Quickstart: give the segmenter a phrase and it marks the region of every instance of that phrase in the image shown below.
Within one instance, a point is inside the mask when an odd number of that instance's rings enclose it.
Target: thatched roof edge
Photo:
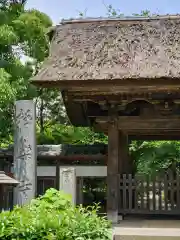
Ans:
[[[65,24],[82,23],[101,22],[106,21],[104,22],[119,21],[143,21],[158,20],[165,19],[169,20],[174,19],[178,19],[180,18],[180,14],[175,14],[177,15],[162,15],[144,16],[130,16],[114,17],[110,17],[106,18],[102,17],[94,18],[88,17],[90,18],[82,18],[68,19],[64,19],[58,24],[56,25],[59,26]]]

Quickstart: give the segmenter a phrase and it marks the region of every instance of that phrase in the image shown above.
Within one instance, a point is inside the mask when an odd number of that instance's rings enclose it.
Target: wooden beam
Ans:
[[[168,91],[163,91],[159,90],[158,92],[156,91],[152,91],[150,92],[149,90],[139,91],[137,88],[137,91],[131,92],[123,92],[118,94],[114,94],[114,92],[105,91],[103,92],[92,92],[88,91],[82,92],[76,92],[70,93],[68,91],[68,99],[70,99],[75,102],[97,102],[95,103],[104,102],[116,102],[118,103],[123,102],[127,103],[136,100],[142,100],[151,101],[151,103],[155,103],[158,101],[170,100],[175,99],[173,100],[179,101],[180,99],[180,95],[179,91],[175,90],[170,92]]]
[[[114,122],[109,124],[108,129],[108,152],[107,171],[107,213],[108,217],[113,223],[117,223],[118,221],[118,209],[119,193],[118,195],[119,189],[119,183],[118,172],[119,148],[119,133],[117,123],[117,121]]]
[[[153,118],[146,118],[130,116],[126,117],[124,116],[120,116],[122,117],[118,117],[118,129],[121,129],[127,132],[135,131],[140,130],[159,130],[163,131],[166,129],[169,131],[176,130],[180,130],[180,117],[173,117],[167,116],[169,117]],[[108,117],[98,117],[97,119],[96,117],[96,122],[101,125],[106,124],[108,120]]]
[[[158,118],[159,119],[154,118],[150,119],[145,119],[138,117],[128,117],[130,118],[124,117],[120,117],[118,123],[118,128],[121,129],[133,130],[140,129],[176,129],[180,129],[180,118],[166,118],[162,119]]]
[[[132,140],[136,140],[153,141],[155,140],[160,141],[166,140],[167,141],[180,141],[180,130],[176,131],[177,132],[171,131],[158,132],[153,130],[154,131],[148,131],[142,132],[141,130],[137,131],[139,130],[132,132],[125,132],[129,135],[128,139],[132,141]],[[103,134],[108,135],[107,130],[108,129],[101,130],[105,133]]]
[[[180,99],[180,93],[177,89],[173,91],[161,91],[149,92],[147,89],[143,92],[134,92],[124,93],[126,94],[121,93],[118,95],[108,92],[110,91],[102,92],[99,96],[99,92],[91,92],[90,90],[81,92],[82,91],[72,92],[67,92],[67,94],[68,98],[73,99],[78,101],[82,100],[83,102],[85,99],[90,100],[94,99],[95,100],[101,101],[109,99],[116,100],[130,100],[134,98],[137,99],[147,99],[156,100]]]
[[[140,140],[174,140],[179,140],[180,138],[180,129],[175,131],[172,130],[168,131],[164,130],[160,131],[161,130],[144,129],[146,130],[136,129],[138,130],[130,131],[125,131],[126,134],[130,136],[130,139],[135,140],[133,139]],[[99,132],[100,130],[106,135],[108,135],[108,132],[106,128],[99,128],[95,130]]]
[[[107,91],[116,93],[119,92],[131,92],[138,91],[140,92],[141,90],[146,91],[156,91],[156,92],[160,90],[163,91],[170,91],[172,90],[177,91],[177,88],[180,88],[180,83],[179,78],[160,78],[152,79],[142,78],[136,79],[130,78],[132,79],[127,79],[123,78],[125,79],[115,79],[107,80],[109,79],[83,80],[70,80],[52,81],[46,82],[48,81],[38,81],[37,84],[44,87],[51,88],[60,88],[61,90],[62,91],[67,90],[72,92],[83,91],[81,92],[88,91],[94,92],[97,91],[103,93],[101,92]],[[35,82],[32,83],[36,84]]]
[[[123,131],[128,135],[131,140],[180,140],[180,126],[179,129],[127,129]],[[105,135],[108,135],[108,123],[106,122],[99,122],[99,123],[94,125],[94,131],[100,132],[104,132]],[[169,118],[169,121],[173,120]]]
[[[180,131],[179,133],[178,131],[179,135],[164,135],[166,134],[162,135],[137,135],[139,134],[135,135],[129,135],[129,139],[131,140],[135,140],[150,141],[156,141],[154,140],[159,141],[180,141]]]

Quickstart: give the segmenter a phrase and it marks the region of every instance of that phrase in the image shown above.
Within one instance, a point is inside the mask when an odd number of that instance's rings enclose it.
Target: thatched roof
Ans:
[[[60,80],[94,80],[136,78],[159,78],[166,77],[175,78],[180,77],[180,16],[158,16],[160,17],[146,18],[102,19],[90,19],[65,21],[54,29],[49,57],[44,63],[41,69],[37,75],[32,81],[37,84],[41,84],[49,82],[53,85],[60,84]]]
[[[1,171],[0,172],[0,184],[3,184],[16,185],[20,183],[16,180],[6,175],[5,172]]]

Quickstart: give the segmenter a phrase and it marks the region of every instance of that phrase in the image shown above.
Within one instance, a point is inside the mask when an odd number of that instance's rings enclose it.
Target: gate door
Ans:
[[[170,171],[162,175],[158,174],[155,176],[151,177],[144,175],[138,175],[134,176],[130,174],[124,174],[120,175],[120,185],[119,206],[119,213],[124,214],[128,213],[133,214],[131,213],[138,214],[163,214],[180,215],[180,178],[179,173],[174,173]]]

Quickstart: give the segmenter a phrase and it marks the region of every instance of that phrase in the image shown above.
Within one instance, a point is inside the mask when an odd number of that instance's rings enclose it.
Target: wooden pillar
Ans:
[[[0,211],[4,209],[4,185],[2,184],[0,184]]]
[[[119,133],[117,124],[116,120],[110,123],[109,122],[108,131],[108,152],[107,171],[107,213],[108,219],[112,221],[112,223],[117,223],[118,221],[118,213],[119,189],[119,185],[118,170],[119,170],[118,166],[119,150],[118,152],[119,142]]]
[[[61,160],[57,159],[56,164],[56,190],[58,190],[59,192],[60,188],[60,161]]]
[[[83,177],[77,177],[77,195],[76,193],[77,199],[77,204],[80,204],[78,205],[82,204],[83,206]]]

